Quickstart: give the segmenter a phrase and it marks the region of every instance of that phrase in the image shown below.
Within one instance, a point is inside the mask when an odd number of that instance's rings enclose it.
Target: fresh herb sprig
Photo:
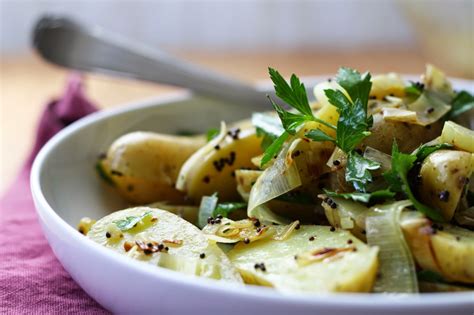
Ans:
[[[390,171],[384,173],[384,177],[390,185],[390,190],[396,192],[403,192],[413,204],[416,209],[427,216],[431,219],[437,221],[444,221],[440,211],[433,209],[417,200],[409,185],[408,174],[409,172],[414,166],[417,161],[422,161],[421,158],[425,155],[420,153],[417,157],[417,153],[411,154],[404,154],[399,151],[396,141],[394,140],[392,148],[392,166]],[[428,149],[424,149],[419,151],[420,152],[426,151]]]
[[[274,88],[277,96],[291,107],[297,111],[296,113],[285,110],[282,106],[279,105],[268,95],[269,100],[279,116],[285,131],[267,148],[261,161],[261,166],[263,166],[276,156],[281,149],[284,143],[290,135],[295,135],[300,127],[305,123],[310,121],[314,121],[334,130],[337,128],[335,126],[314,116],[309,103],[305,86],[295,74],[292,75],[289,84],[278,71],[272,68],[269,68],[270,77],[274,84]]]
[[[126,231],[131,229],[136,226],[139,222],[146,219],[147,218],[152,216],[152,212],[150,211],[146,211],[146,212],[139,216],[128,216],[125,218],[120,220],[114,221],[112,222],[122,231]]]
[[[460,115],[465,112],[473,109],[474,107],[474,96],[469,93],[470,92],[465,91],[461,91],[456,94],[456,95],[453,100],[451,110],[447,113],[446,118],[448,119],[452,119]]]
[[[336,139],[334,141],[337,146],[348,155],[345,178],[347,182],[352,183],[355,189],[359,192],[366,193],[366,185],[373,180],[370,171],[380,168],[380,164],[365,158],[355,150],[361,141],[370,135],[369,129],[373,126],[373,117],[367,114],[367,106],[370,90],[372,85],[370,72],[362,75],[358,71],[347,68],[341,68],[338,73],[336,79],[338,83],[348,94],[350,99],[341,90],[325,90],[325,93],[330,103],[336,107],[340,115],[337,125]],[[306,135],[311,139],[318,141],[324,138],[320,131],[317,138],[313,137],[312,133],[310,132]]]

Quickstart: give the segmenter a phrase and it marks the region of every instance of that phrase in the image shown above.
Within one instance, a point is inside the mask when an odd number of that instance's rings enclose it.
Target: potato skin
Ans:
[[[230,130],[228,134],[209,152],[205,153],[203,157],[193,162],[184,177],[183,170],[179,176],[183,178],[182,183],[179,187],[189,200],[198,204],[203,196],[207,196],[217,192],[219,197],[219,201],[235,201],[240,199],[237,189],[237,184],[235,180],[235,170],[244,168],[247,169],[255,168],[250,159],[263,153],[260,145],[261,140],[252,129],[244,129],[237,133],[235,128],[234,131]],[[196,155],[203,152],[197,151]]]
[[[437,122],[427,127],[411,124],[401,122],[387,121],[383,119],[382,115],[378,113],[374,115],[374,123],[371,131],[371,135],[362,142],[363,149],[368,146],[383,152],[387,154],[391,154],[393,140],[396,139],[400,151],[404,153],[410,153],[422,144],[434,139],[441,134],[442,122]]]
[[[203,138],[164,135],[150,132],[133,132],[118,138],[110,147],[105,158],[101,163],[104,170],[111,179],[122,197],[133,204],[142,204],[165,200],[175,203],[183,202],[185,195],[174,188],[180,168],[189,156],[201,147],[205,142]]]
[[[422,269],[432,271],[439,274],[448,281],[458,282],[474,284],[474,232],[447,224],[441,224],[433,225],[430,220],[422,216],[406,220],[402,220],[401,226],[406,240],[417,263]]]
[[[424,203],[436,209],[440,209],[442,214],[446,221],[450,221],[452,218],[460,200],[464,188],[472,172],[471,158],[471,154],[463,151],[445,150],[438,150],[427,157],[423,163],[420,171],[421,181],[419,188],[419,196]]]

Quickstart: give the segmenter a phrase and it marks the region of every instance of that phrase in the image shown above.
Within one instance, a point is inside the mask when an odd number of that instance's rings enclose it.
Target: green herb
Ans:
[[[442,144],[430,145],[424,144],[417,148],[412,154],[417,156],[417,161],[422,161],[432,153],[438,150],[443,149],[449,149],[453,147],[451,144],[445,143],[440,143]]]
[[[355,201],[366,203],[378,201],[381,200],[392,199],[396,194],[388,189],[383,189],[385,190],[380,190],[369,193],[354,192],[350,193],[338,193],[327,191],[325,189],[325,193],[330,197],[340,197],[346,199],[351,199]]]
[[[269,146],[268,147],[264,153],[263,157],[262,157],[260,166],[262,167],[266,164],[279,153],[283,145],[288,138],[290,134],[286,131],[285,131]]]
[[[346,167],[345,178],[346,182],[351,182],[356,190],[360,192],[366,192],[366,185],[372,181],[372,176],[369,170],[375,170],[381,167],[379,163],[368,159],[360,155],[354,151],[349,151]]]
[[[371,85],[371,76],[369,72],[363,76],[358,72],[354,70],[346,68],[341,68],[336,79],[339,84],[346,90],[349,95],[350,99],[342,92],[338,90],[325,90],[325,93],[330,103],[336,107],[340,115],[337,125],[337,130],[335,142],[338,147],[345,152],[348,156],[346,167],[345,179],[353,184],[354,188],[360,192],[365,192],[367,183],[372,182],[372,176],[369,170],[374,170],[380,167],[379,163],[367,159],[354,151],[361,141],[371,134],[369,131],[373,123],[373,118],[367,114],[367,106]],[[324,136],[317,132],[317,139],[323,139]],[[311,132],[306,135],[309,136]]]
[[[206,134],[207,140],[208,142],[215,138],[220,132],[219,129],[213,128],[212,128],[208,130]]]
[[[125,231],[132,229],[136,224],[148,217],[152,215],[152,211],[147,211],[140,216],[128,216],[124,219],[118,220],[113,222],[120,230]]]
[[[405,88],[405,93],[412,96],[417,97],[418,97],[422,94],[424,89],[424,85],[422,83],[410,81],[410,85],[406,87]]]
[[[413,155],[401,153],[398,149],[397,143],[394,140],[392,148],[392,169],[383,175],[390,185],[390,190],[396,192],[403,192],[411,201],[416,209],[435,221],[442,221],[443,219],[439,211],[433,209],[418,201],[411,190],[408,179],[408,173],[412,168],[417,160],[417,157],[414,153]]]
[[[280,151],[284,142],[290,134],[294,135],[303,124],[310,121],[314,121],[324,125],[332,129],[336,129],[336,127],[314,116],[310,107],[306,92],[306,89],[304,85],[295,74],[292,75],[289,83],[283,78],[279,72],[269,67],[269,73],[274,85],[276,95],[290,106],[297,111],[296,113],[288,111],[273,101],[269,95],[268,97],[272,105],[278,114],[286,133],[281,134],[267,149],[272,151],[270,152],[265,152],[265,156],[262,160],[262,166],[266,164],[275,155]]]
[[[228,217],[229,214],[237,210],[244,209],[247,207],[247,203],[238,202],[234,202],[218,203],[218,197],[216,192],[212,196],[205,196],[201,199],[201,203],[199,208],[198,219],[198,227],[203,228],[208,222],[208,218],[210,217],[214,218],[221,214],[224,217]]]
[[[367,110],[367,105],[372,84],[371,81],[371,77],[370,73],[366,73],[363,77],[358,71],[348,68],[344,67],[340,68],[336,79],[339,85],[345,89],[348,93],[351,99],[355,102],[358,98],[365,107],[365,113]]]
[[[443,277],[439,274],[435,272],[428,270],[422,270],[418,272],[417,271],[417,276],[420,281],[435,282],[437,282],[446,283],[446,282]]]
[[[102,161],[98,161],[95,166],[96,171],[99,176],[107,183],[110,185],[114,186],[115,184],[112,179],[107,173],[102,163]]]
[[[199,133],[194,131],[188,130],[178,130],[178,131],[174,133],[179,136],[194,136],[199,134]]]
[[[447,114],[447,119],[451,119],[465,112],[474,108],[474,96],[469,93],[470,92],[464,91],[459,91],[453,100],[451,109]]]
[[[304,135],[308,138],[314,141],[330,141],[335,143],[336,141],[334,138],[328,135],[324,132],[318,129],[313,129]]]
[[[264,151],[277,139],[280,134],[284,132],[284,130],[279,119],[277,117],[271,116],[267,114],[257,113],[252,114],[252,123],[256,128],[256,135],[262,138],[261,146]]]
[[[258,127],[256,127],[256,133],[257,137],[262,137],[261,147],[264,151],[268,149],[268,147],[279,137],[274,136],[273,134],[269,133],[263,129]]]
[[[291,77],[290,81],[291,87],[280,74],[276,69],[268,68],[270,77],[274,84],[276,95],[284,101],[303,115],[309,117],[309,121],[313,116],[312,111],[310,107],[306,92],[306,88],[300,81],[298,77],[294,73]]]
[[[213,212],[213,217],[215,217],[219,215],[221,215],[224,217],[228,217],[229,214],[237,210],[244,209],[247,207],[247,203],[237,202],[229,202],[225,203],[218,203],[216,207]]]

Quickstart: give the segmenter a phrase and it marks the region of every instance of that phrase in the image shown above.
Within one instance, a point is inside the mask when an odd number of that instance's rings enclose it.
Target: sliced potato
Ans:
[[[175,202],[182,202],[184,195],[174,187],[181,167],[188,157],[201,147],[205,141],[202,137],[187,137],[166,135],[147,132],[133,132],[120,137],[112,144],[107,153],[105,159],[100,162],[104,171],[113,182],[121,195],[131,203],[141,204],[164,200]]]
[[[406,240],[417,263],[421,268],[435,272],[439,274],[445,279],[449,281],[456,281],[470,284],[474,283],[474,232],[447,224],[441,224],[433,225],[431,221],[417,212],[407,212],[402,215],[401,226]]]
[[[227,255],[241,273],[246,283],[270,286],[282,291],[325,292],[369,292],[374,282],[377,269],[377,248],[370,248],[347,231],[340,230],[332,231],[329,226],[302,226],[298,229],[294,229],[290,235],[283,240],[278,241],[267,238],[248,244],[240,241]],[[277,225],[276,229],[285,229],[285,227]]]
[[[472,163],[471,153],[462,151],[448,150],[438,150],[427,157],[424,161],[420,170],[421,182],[419,186],[419,195],[422,201],[426,204],[440,210],[446,221],[451,220],[458,205],[465,187],[471,175],[473,166]]]
[[[241,283],[241,278],[226,256],[215,243],[210,243],[204,234],[195,226],[181,218],[167,211],[148,207],[138,207],[115,212],[97,221],[92,227],[87,236],[94,241],[117,252],[147,263],[190,274],[217,279],[222,279]]]
[[[196,203],[204,196],[218,192],[219,200],[224,201],[229,201],[238,200],[239,196],[236,189],[236,183],[234,178],[236,169],[247,168],[254,167],[250,159],[262,153],[260,145],[261,139],[257,137],[254,129],[234,129],[227,132],[224,125],[220,135],[215,139],[199,150],[184,164],[180,172],[176,187],[187,195],[187,197]]]

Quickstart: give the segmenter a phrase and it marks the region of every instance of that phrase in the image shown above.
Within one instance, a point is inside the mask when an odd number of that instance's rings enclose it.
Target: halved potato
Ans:
[[[392,145],[394,140],[397,141],[400,151],[406,153],[410,153],[422,144],[427,142],[435,138],[441,134],[442,123],[438,122],[434,123],[427,128],[419,125],[404,123],[405,122],[385,121],[382,114],[378,113],[373,115],[374,123],[371,130],[371,135],[362,141],[363,149],[368,146],[387,154],[391,154]]]
[[[377,257],[378,249],[369,247],[347,231],[335,230],[328,226],[308,226],[297,228],[284,240],[278,241],[267,238],[246,244],[242,242],[238,243],[227,255],[240,272],[246,283],[270,286],[282,291],[325,292],[367,292],[371,291],[376,275],[378,263]],[[275,229],[285,229],[285,226],[276,226]]]
[[[462,151],[448,150],[438,150],[427,157],[424,161],[420,170],[421,182],[418,187],[421,201],[428,205],[440,210],[445,220],[450,222],[458,205],[465,187],[471,175],[473,167],[471,153]]]
[[[225,255],[215,243],[210,243],[204,234],[195,226],[181,218],[167,211],[146,207],[138,207],[115,212],[97,221],[92,227],[87,236],[94,241],[117,252],[147,263],[160,266],[184,273],[216,279],[222,279],[237,282],[242,282],[241,277]]]
[[[441,275],[445,280],[473,284],[474,282],[474,232],[448,224],[439,224],[433,225],[431,221],[419,213],[415,212],[409,212],[402,215],[401,226],[406,240],[417,263],[421,268],[435,272]]]
[[[187,137],[166,135],[149,132],[133,132],[120,137],[110,147],[104,160],[100,161],[101,168],[113,182],[121,195],[130,203],[141,204],[164,200],[178,203],[183,201],[185,195],[174,188],[181,167],[189,156],[190,156],[205,143],[204,137]]]
[[[235,170],[245,168],[254,168],[250,159],[262,153],[260,145],[261,138],[257,137],[254,129],[232,129],[227,131],[224,124],[220,135],[199,150],[185,162],[180,172],[176,186],[180,191],[184,192],[191,201],[198,203],[203,196],[207,196],[217,192],[220,201],[234,201],[239,199],[239,195],[236,189],[235,174]]]

